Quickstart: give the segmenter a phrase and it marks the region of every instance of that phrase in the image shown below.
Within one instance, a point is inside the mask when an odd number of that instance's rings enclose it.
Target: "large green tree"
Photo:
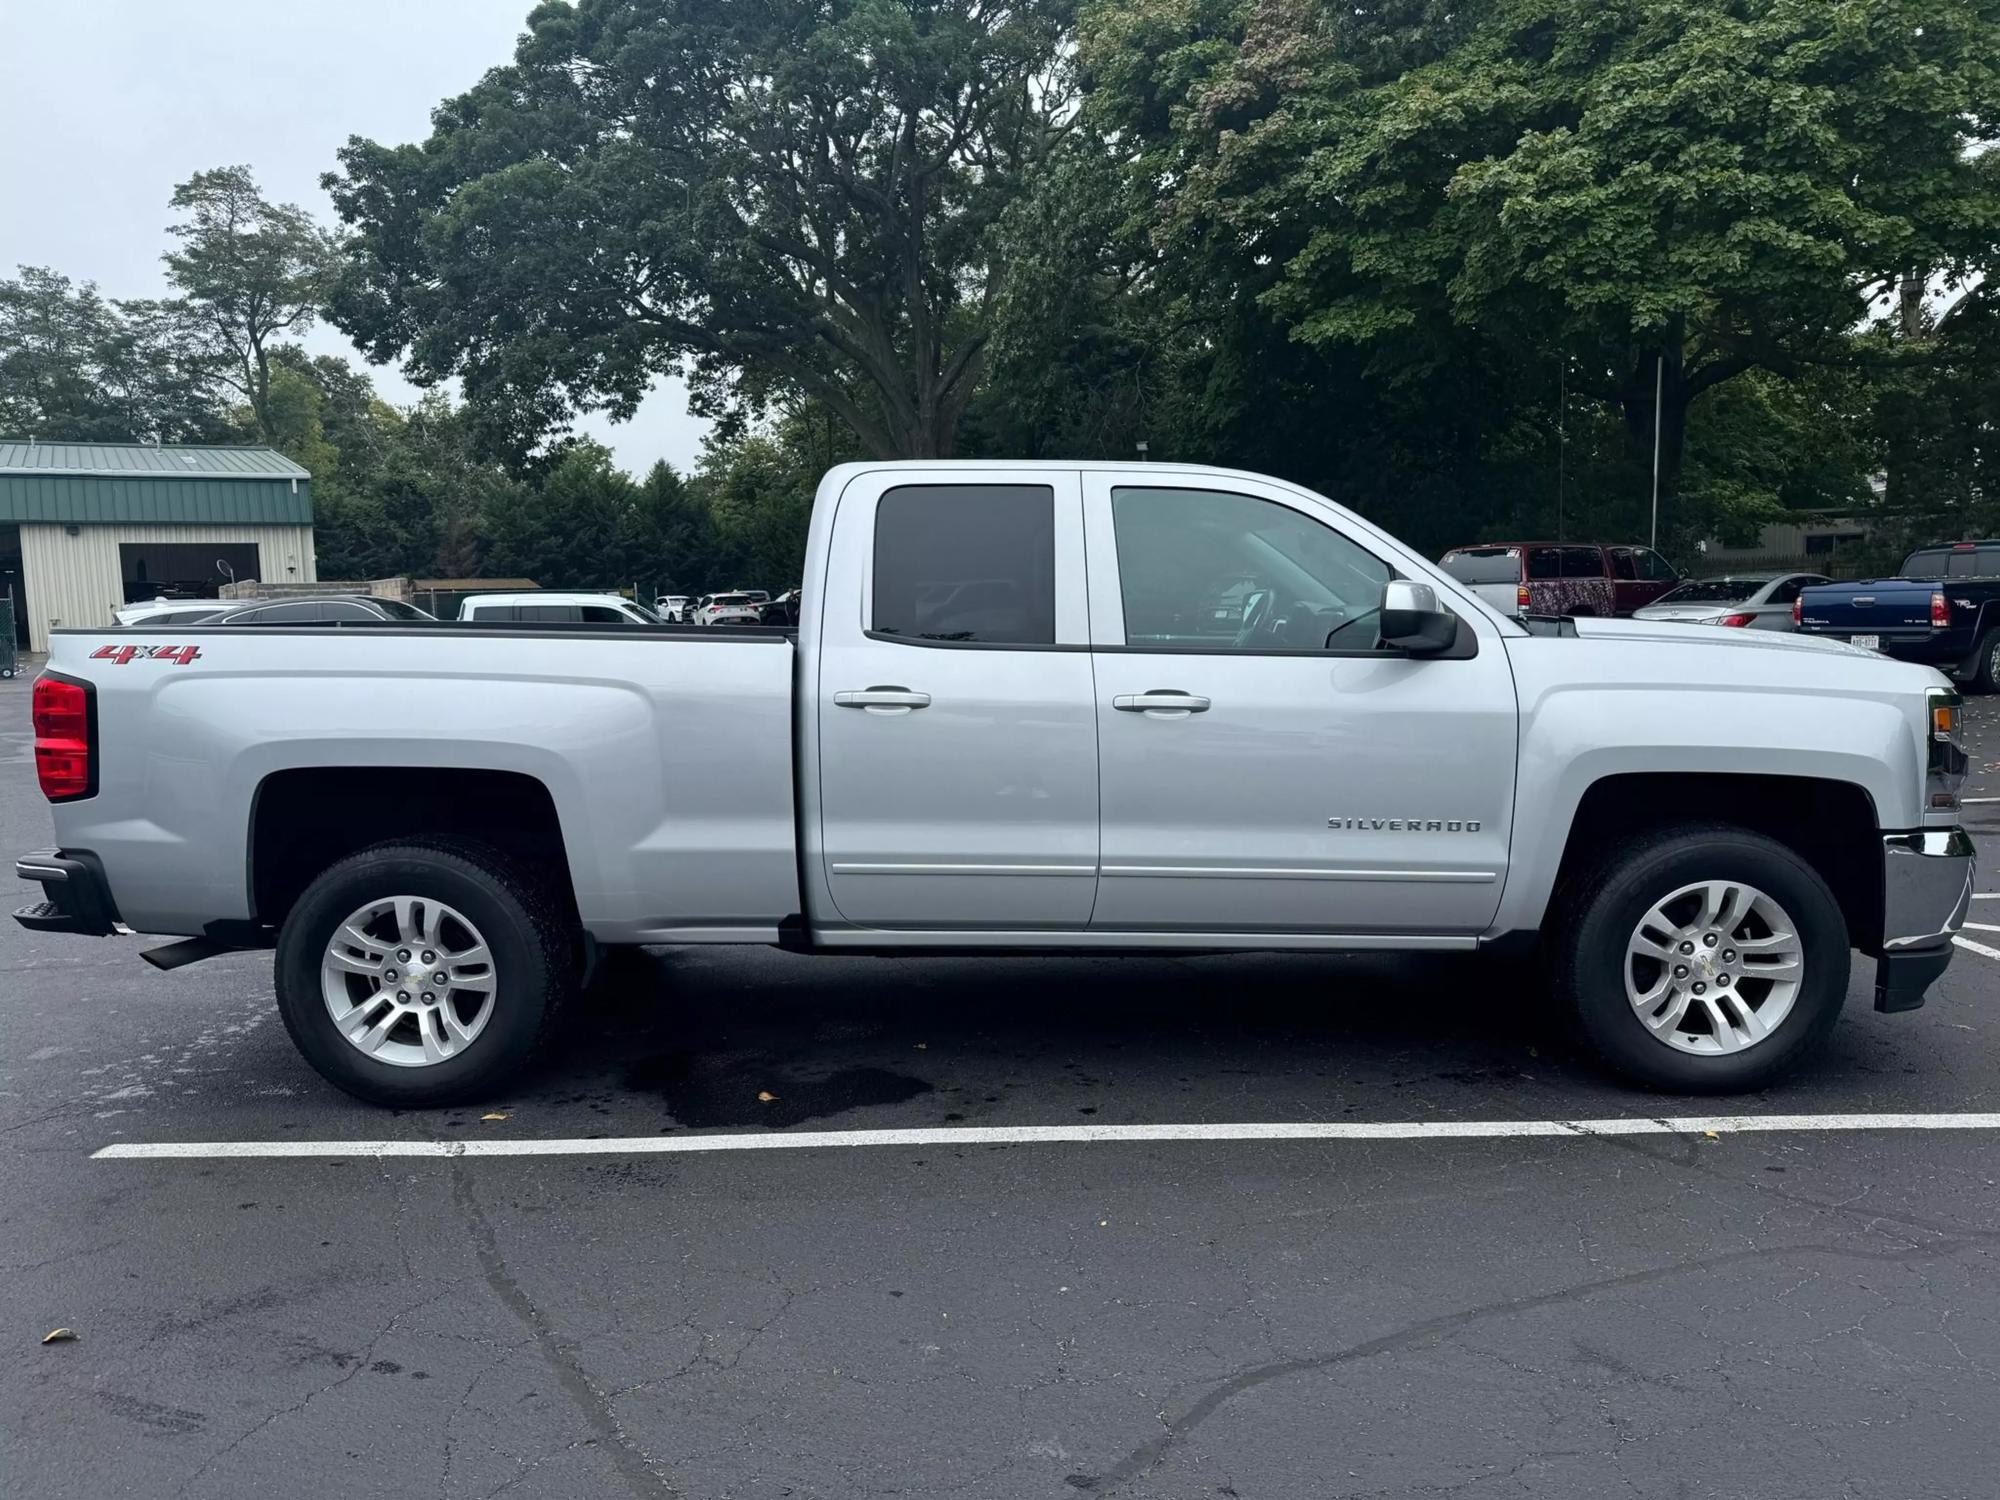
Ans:
[[[23,266],[15,279],[0,279],[0,435],[74,441],[214,441],[225,428],[225,418],[216,396],[214,364],[182,337],[174,321],[157,317],[147,304],[118,304],[102,297],[93,282],[76,283],[51,269]]]
[[[246,166],[232,166],[199,172],[176,187],[170,205],[181,217],[168,228],[177,245],[162,256],[174,295],[163,301],[132,306],[175,330],[176,337],[202,355],[221,381],[247,403],[261,441],[275,441],[277,433],[271,403],[274,351],[311,328],[328,293],[338,260],[338,239],[297,206],[267,201]]]
[[[398,148],[354,138],[325,184],[356,237],[350,272],[333,300],[333,318],[377,359],[404,357],[419,380],[461,376],[466,395],[497,433],[525,452],[582,406],[628,415],[663,372],[687,368],[706,407],[776,395],[808,396],[844,421],[869,453],[882,457],[947,455],[985,362],[987,313],[1005,271],[991,252],[992,228],[1072,118],[1064,41],[1071,0],[549,0],[535,9],[513,60],[437,110],[430,140]]]
[[[1659,391],[1665,489],[1678,482],[1689,412],[1706,393],[1759,368],[1788,378],[1860,357],[1854,332],[1907,275],[1966,290],[2000,259],[2000,194],[1976,157],[2000,135],[2000,8],[1985,0],[1502,0],[1470,7],[1416,0],[1370,8],[1300,0],[1122,0],[1091,11],[1083,44],[1096,112],[1157,204],[1151,227],[1164,271],[1251,298],[1302,344],[1363,351],[1378,379],[1429,378],[1461,362],[1500,364],[1535,382],[1563,361],[1566,386],[1617,417],[1630,461],[1623,484],[1642,484]]]

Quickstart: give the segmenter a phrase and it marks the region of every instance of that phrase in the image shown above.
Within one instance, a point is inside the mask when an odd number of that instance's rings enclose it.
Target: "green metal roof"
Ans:
[[[312,517],[308,471],[272,449],[261,447],[188,447],[0,441],[0,521],[72,524],[311,524]]]

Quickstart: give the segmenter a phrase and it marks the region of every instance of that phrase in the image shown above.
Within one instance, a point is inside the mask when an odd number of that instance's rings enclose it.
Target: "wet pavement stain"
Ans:
[[[628,1088],[660,1095],[677,1125],[696,1129],[760,1125],[782,1128],[858,1109],[902,1103],[934,1090],[927,1080],[873,1066],[843,1068],[819,1078],[795,1077],[738,1059],[722,1066],[713,1058],[690,1053],[671,1053],[644,1060],[628,1070],[625,1081]]]

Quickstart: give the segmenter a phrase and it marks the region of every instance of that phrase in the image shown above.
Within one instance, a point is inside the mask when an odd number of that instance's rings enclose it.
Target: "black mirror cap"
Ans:
[[[1456,616],[1442,609],[1428,611],[1416,610],[1384,609],[1380,621],[1380,634],[1385,644],[1413,656],[1435,655],[1451,648],[1457,640],[1459,622]]]

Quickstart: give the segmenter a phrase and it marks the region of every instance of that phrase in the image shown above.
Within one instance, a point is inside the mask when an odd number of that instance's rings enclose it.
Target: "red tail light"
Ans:
[[[1530,609],[1531,603],[1531,597],[1529,588],[1526,584],[1522,584],[1517,587],[1517,609],[1525,614]]]
[[[1795,627],[1802,624],[1802,595],[1794,599],[1791,612],[1792,621]]]
[[[1751,613],[1732,613],[1721,617],[1718,623],[1723,626],[1734,627],[1747,627],[1754,621],[1755,615]]]
[[[91,689],[86,685],[66,678],[44,675],[33,685],[31,714],[34,734],[34,754],[40,788],[49,802],[83,799],[94,792],[95,766]]]
[[[1935,629],[1948,628],[1951,622],[1949,610],[1945,594],[1940,591],[1932,593],[1930,600],[1930,626]]]

